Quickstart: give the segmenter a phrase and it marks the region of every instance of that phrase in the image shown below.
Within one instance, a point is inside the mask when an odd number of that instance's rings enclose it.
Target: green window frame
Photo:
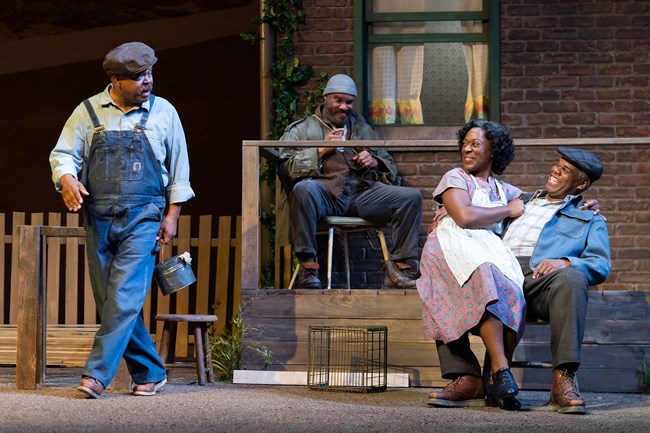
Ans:
[[[489,120],[500,122],[500,2],[496,0],[482,0],[482,11],[452,12],[419,12],[379,13],[373,12],[372,7],[373,0],[354,0],[354,78],[359,86],[357,101],[357,106],[361,108],[360,112],[367,116],[369,105],[368,97],[369,91],[369,53],[372,46],[383,44],[417,44],[443,42],[486,42],[488,46],[488,89],[489,93],[488,112]],[[384,24],[392,22],[422,22],[425,21],[480,21],[484,23],[483,33],[433,33],[411,34],[372,34],[372,25],[377,24]]]

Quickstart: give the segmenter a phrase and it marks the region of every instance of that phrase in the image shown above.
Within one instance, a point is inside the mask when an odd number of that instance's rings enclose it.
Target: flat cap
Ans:
[[[351,95],[355,97],[357,96],[357,89],[355,84],[353,80],[348,76],[344,74],[338,74],[333,76],[329,79],[323,92],[323,95],[326,95],[334,93],[342,93]]]
[[[138,74],[146,70],[155,64],[157,60],[154,50],[147,45],[141,42],[127,42],[111,50],[104,58],[103,67],[105,71],[108,75],[129,75]]]
[[[603,164],[599,157],[593,153],[582,149],[576,148],[560,147],[558,150],[562,157],[570,163],[584,172],[588,177],[592,183],[599,179],[602,175],[603,171]]]

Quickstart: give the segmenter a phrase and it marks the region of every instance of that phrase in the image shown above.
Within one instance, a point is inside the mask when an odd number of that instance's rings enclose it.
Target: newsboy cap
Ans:
[[[591,183],[592,183],[599,179],[603,172],[603,164],[599,157],[593,153],[582,149],[576,148],[560,147],[558,150],[562,157],[570,163],[584,172],[588,177]]]
[[[154,50],[147,45],[141,42],[127,42],[111,50],[105,57],[103,64],[103,68],[108,75],[131,75],[138,74],[146,70],[155,64],[157,60]]]
[[[344,74],[338,74],[333,76],[329,79],[323,92],[323,95],[326,95],[334,93],[342,93],[351,95],[357,97],[357,91],[356,86],[353,80],[348,76]]]

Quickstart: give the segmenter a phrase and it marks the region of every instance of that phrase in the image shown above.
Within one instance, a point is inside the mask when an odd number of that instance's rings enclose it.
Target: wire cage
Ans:
[[[310,326],[308,338],[308,375],[307,384],[309,389],[346,391],[355,392],[373,392],[386,390],[387,384],[387,326]]]

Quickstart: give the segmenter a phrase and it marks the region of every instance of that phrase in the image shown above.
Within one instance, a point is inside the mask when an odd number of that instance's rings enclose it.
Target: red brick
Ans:
[[[616,78],[615,85],[623,87],[647,87],[650,83],[650,77],[646,75],[647,76],[621,76]]]
[[[578,82],[578,78],[570,76],[550,76],[543,78],[545,87],[550,88],[576,87]]]
[[[561,100],[570,100],[581,101],[592,100],[596,99],[596,89],[575,88],[573,89],[562,89]]]
[[[615,101],[614,104],[616,111],[622,112],[626,111],[630,112],[639,111],[647,111],[649,107],[649,101]]]
[[[513,102],[505,104],[509,112],[518,113],[539,113],[542,109],[542,104],[535,102]]]
[[[583,138],[597,138],[616,137],[616,131],[614,127],[600,126],[599,127],[581,126],[580,128],[580,132],[579,136]]]
[[[596,89],[596,97],[599,99],[609,100],[622,99],[628,99],[632,98],[639,99],[639,98],[643,99],[642,95],[632,94],[632,91],[629,89],[623,89],[612,88],[608,89]],[[638,93],[638,90],[633,91]],[[650,96],[650,89],[648,93]]]
[[[548,127],[544,129],[545,137],[552,138],[575,138],[579,136],[578,129],[569,127]]]
[[[614,77],[606,76],[584,76],[579,78],[579,82],[581,87],[596,87],[600,88],[605,87],[612,87],[614,83]]]
[[[552,89],[533,89],[531,90],[527,90],[525,96],[526,100],[535,100],[548,101],[552,101],[560,99],[560,92],[556,90]]]
[[[577,103],[572,101],[562,101],[558,102],[545,102],[542,104],[544,112],[549,113],[559,113],[576,112],[578,108]]]
[[[588,101],[584,101],[580,103],[580,111],[595,112],[614,112],[614,102],[608,101],[594,101],[596,102]]]
[[[576,53],[554,52],[545,52],[542,57],[543,62],[546,64],[564,64],[571,63],[569,64],[575,63],[577,58]],[[545,41],[540,45],[549,45]]]

